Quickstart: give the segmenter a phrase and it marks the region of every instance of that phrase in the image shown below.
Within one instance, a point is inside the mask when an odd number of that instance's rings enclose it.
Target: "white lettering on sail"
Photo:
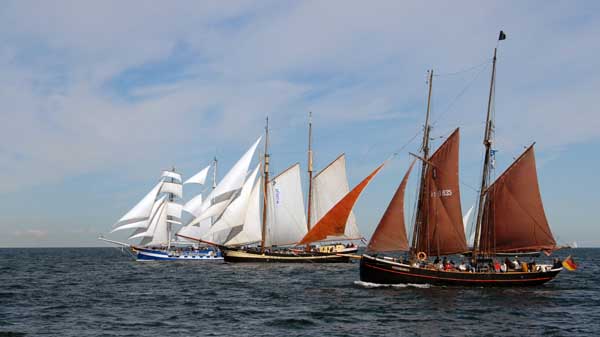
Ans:
[[[431,193],[431,197],[450,197],[453,195],[452,190],[448,189],[443,189],[445,190],[432,191]]]

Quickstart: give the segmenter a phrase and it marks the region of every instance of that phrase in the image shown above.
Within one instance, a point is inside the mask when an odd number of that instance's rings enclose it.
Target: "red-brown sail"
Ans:
[[[483,215],[480,244],[480,250],[487,253],[500,252],[549,250],[556,248],[556,243],[549,227],[543,206],[538,184],[534,150],[532,144],[488,189],[486,195],[486,202]]]
[[[329,236],[340,236],[344,234],[347,221],[351,211],[358,198],[371,179],[380,171],[384,164],[381,164],[368,176],[356,186],[328,211],[312,228],[298,244],[305,244],[326,239]]]
[[[366,250],[373,251],[407,251],[409,248],[405,226],[404,211],[404,199],[407,182],[412,169],[416,160],[416,158],[411,164],[389,204],[369,242]]]
[[[456,129],[428,160],[428,166],[424,178],[425,191],[418,216],[418,240],[415,249],[418,252],[422,251],[429,255],[447,255],[466,251],[467,247],[462,219],[459,185],[459,129]]]

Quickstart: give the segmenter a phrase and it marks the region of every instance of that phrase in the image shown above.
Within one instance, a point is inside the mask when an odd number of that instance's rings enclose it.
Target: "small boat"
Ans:
[[[557,259],[551,264],[521,263],[516,257],[514,262],[500,264],[498,257],[545,253],[549,253],[558,248],[549,226],[544,210],[538,184],[533,144],[529,147],[490,185],[493,157],[495,152],[492,148],[494,123],[491,115],[495,80],[496,52],[495,48],[484,138],[485,154],[473,245],[471,251],[467,243],[462,215],[459,185],[459,128],[452,132],[433,154],[429,155],[430,126],[429,119],[433,71],[429,71],[429,92],[421,155],[416,155],[380,221],[367,247],[367,253],[362,256],[360,264],[360,281],[384,284],[421,284],[475,286],[515,286],[540,285],[553,279],[564,269]],[[417,159],[422,162],[416,213],[411,243],[409,244],[404,221],[404,195],[409,175]],[[460,255],[470,256],[468,264],[454,265],[449,262],[439,264],[440,256]],[[382,254],[388,252],[407,252],[404,258],[400,259]],[[502,31],[498,40],[502,40],[506,37]]]
[[[214,247],[198,247],[189,243],[183,247],[179,247],[179,242],[173,241],[173,226],[181,224],[183,206],[175,200],[183,198],[181,174],[171,171],[163,171],[161,178],[152,190],[114,225],[112,232],[134,229],[133,233],[129,236],[129,240],[141,239],[140,243],[135,245],[104,238],[102,235],[99,239],[103,241],[128,248],[137,261],[148,261],[152,260],[171,261],[177,260],[194,261],[223,261],[223,257],[220,251]],[[189,179],[185,183],[204,183],[207,170],[203,174],[204,178],[197,175]]]

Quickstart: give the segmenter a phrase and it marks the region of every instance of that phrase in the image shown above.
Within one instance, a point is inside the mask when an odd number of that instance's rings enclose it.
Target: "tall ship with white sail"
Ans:
[[[200,236],[182,232],[177,234],[188,239],[211,243],[219,246],[228,262],[252,262],[315,263],[348,262],[351,254],[357,252],[357,246],[346,241],[362,239],[352,209],[361,192],[382,167],[379,167],[351,191],[348,186],[345,165],[345,154],[341,155],[313,177],[312,172],[312,154],[311,143],[312,123],[309,123],[308,173],[309,177],[308,208],[305,212],[302,189],[300,164],[296,163],[274,177],[269,177],[268,120],[265,130],[265,152],[262,163],[249,176],[236,199],[227,207],[221,218],[206,232],[200,231]],[[264,169],[262,177],[257,177],[260,166]]]
[[[182,212],[194,199],[184,206],[179,202],[183,199],[183,184],[192,184],[190,183],[204,184],[208,170],[208,167],[183,183],[181,175],[174,170],[162,172],[160,180],[151,191],[147,194],[115,224],[111,233],[124,230],[133,230],[127,240],[140,240],[139,244],[131,244],[105,238],[101,236],[100,240],[129,248],[132,254],[138,261],[161,260],[187,260],[191,261],[208,260],[222,260],[223,258],[220,252],[212,247],[201,247],[176,241],[174,235],[176,226],[181,225]]]

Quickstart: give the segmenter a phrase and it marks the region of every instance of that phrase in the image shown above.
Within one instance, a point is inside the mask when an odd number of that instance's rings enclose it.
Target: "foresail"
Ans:
[[[257,165],[244,184],[238,197],[232,201],[230,205],[225,210],[215,224],[211,227],[206,236],[213,236],[219,233],[230,230],[235,227],[243,225],[247,212],[252,190],[254,186],[254,184],[260,165]],[[219,234],[220,241],[212,241],[216,243],[224,243],[228,236],[223,237]]]
[[[312,183],[311,213],[311,228],[337,203],[349,192],[348,180],[346,173],[346,165],[345,154],[342,154],[327,166],[314,177]],[[350,211],[344,233],[340,235],[340,239],[348,238],[353,239],[362,238],[358,229],[354,213]]]
[[[289,245],[298,242],[307,232],[307,227],[301,181],[300,164],[295,164],[278,175],[269,181],[267,197],[267,220],[265,246]]]
[[[211,166],[209,165],[185,181],[183,185],[192,183],[197,184],[201,184],[201,185],[205,184],[208,173],[209,170]]]
[[[163,182],[161,180],[152,190],[118,221],[114,226],[115,227],[121,226],[121,225],[133,223],[148,219],[150,215],[153,205],[158,194],[162,186]]]
[[[404,203],[405,191],[409,176],[416,160],[415,158],[409,167],[393,197],[389,204],[376,229],[372,236],[367,248],[368,251],[377,251],[381,252],[388,251],[406,251],[410,248],[407,237],[405,224]]]
[[[534,150],[532,145],[487,189],[480,239],[480,250],[484,252],[502,252],[551,250],[556,248],[556,242],[550,229],[544,210],[538,183]]]
[[[226,246],[237,246],[259,242],[261,239],[261,232],[260,195],[260,191],[262,187],[262,179],[259,177],[251,193],[244,223],[240,231],[234,233],[225,243]]]
[[[305,244],[322,240],[332,236],[339,236],[344,234],[347,221],[358,198],[364,189],[376,174],[380,171],[384,164],[381,164],[368,176],[349,192],[324,215],[299,243],[300,244]]]

